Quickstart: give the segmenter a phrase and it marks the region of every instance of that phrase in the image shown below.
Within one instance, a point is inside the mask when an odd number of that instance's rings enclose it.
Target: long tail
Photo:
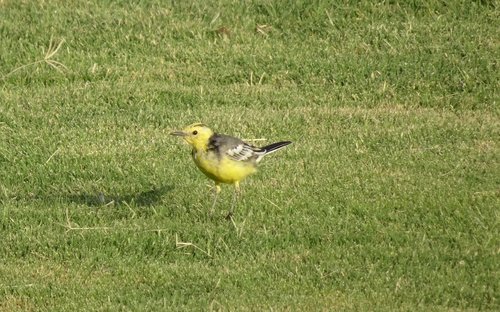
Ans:
[[[265,150],[265,155],[272,153],[292,143],[291,141],[281,141],[283,142],[279,142],[268,145],[261,148],[264,152]]]

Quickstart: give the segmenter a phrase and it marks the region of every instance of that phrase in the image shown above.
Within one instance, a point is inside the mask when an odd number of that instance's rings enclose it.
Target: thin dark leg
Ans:
[[[214,199],[211,211],[214,211],[215,209],[215,208],[219,193],[221,192],[221,188],[219,184],[219,183],[216,182],[215,184],[214,193]]]
[[[235,189],[234,191],[232,204],[227,216],[226,215],[226,220],[231,220],[233,215],[233,213],[236,207],[240,191],[239,182],[235,182]]]

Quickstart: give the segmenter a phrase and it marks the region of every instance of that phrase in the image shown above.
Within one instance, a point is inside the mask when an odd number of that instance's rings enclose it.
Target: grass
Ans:
[[[247,2],[224,0],[213,2],[170,1],[112,2],[18,1],[0,0],[0,311],[143,310],[404,310],[413,311],[498,310],[500,169],[498,5],[497,1],[331,1]],[[234,226],[223,219],[231,200],[232,188],[224,187],[216,212],[211,213],[211,184],[193,165],[188,148],[167,133],[199,120],[219,131],[249,139],[292,140],[294,144],[264,160],[260,172],[243,183],[243,197],[238,207]]]

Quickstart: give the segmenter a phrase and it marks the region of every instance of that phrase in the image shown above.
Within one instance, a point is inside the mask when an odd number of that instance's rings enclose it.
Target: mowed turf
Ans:
[[[146,310],[363,310],[452,311],[499,310],[499,260],[500,154],[498,1],[249,1],[119,1],[4,1],[0,1],[0,311]],[[263,160],[258,173],[242,183],[243,195],[235,212],[234,224],[223,219],[231,203],[233,187],[224,187],[215,212],[211,212],[212,183],[198,171],[190,157],[189,147],[167,134],[199,120],[222,133],[234,135],[260,145],[288,139],[295,143]]]

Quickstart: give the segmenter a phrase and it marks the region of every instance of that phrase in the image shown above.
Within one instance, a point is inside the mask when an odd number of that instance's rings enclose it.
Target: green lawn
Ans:
[[[500,247],[499,214],[500,201],[499,6],[496,0],[468,1],[304,1],[32,1],[0,0],[0,311],[288,310],[453,311],[499,310]],[[223,219],[232,200],[232,186],[224,187],[215,212],[211,212],[212,183],[195,168],[188,147],[168,133],[200,120],[218,131],[264,144],[287,139],[295,143],[263,160],[259,173],[245,181],[234,224]]]

